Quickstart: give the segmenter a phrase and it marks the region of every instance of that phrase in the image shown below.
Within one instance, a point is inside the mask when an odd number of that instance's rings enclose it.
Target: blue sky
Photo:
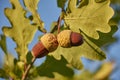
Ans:
[[[57,9],[56,0],[50,0],[48,3],[48,0],[40,0],[38,11],[40,14],[41,18],[45,23],[45,27],[49,32],[50,26],[50,25],[52,22],[57,20],[60,13],[60,9],[58,7]],[[117,64],[118,70],[117,69],[116,74],[112,74],[114,75],[110,76],[114,78],[114,80],[118,80],[118,77],[120,80],[120,66],[119,68],[120,64],[120,55],[119,57],[120,51],[120,29],[118,29],[118,31],[112,36],[118,37],[118,41],[113,44],[110,46],[108,52],[107,50],[108,59],[106,60],[110,60],[112,59],[116,61],[116,66]],[[4,8],[8,7],[12,7],[11,6],[9,2],[9,0],[0,0],[0,34],[2,34],[2,32],[1,28],[4,26],[10,26],[10,24],[6,17],[5,18],[4,12]],[[15,44],[11,39],[12,38],[7,38],[7,44],[9,47],[8,46],[8,51],[14,55],[15,57],[17,56],[15,51],[14,49],[16,45]],[[98,61],[92,62],[93,63],[88,63],[84,58],[83,60],[85,68],[93,69],[91,68],[96,65],[93,64],[97,62],[98,64]],[[38,32],[37,33],[34,38],[34,42],[33,40],[32,42],[29,46],[29,49],[31,49],[36,42],[37,44],[37,37],[42,33]],[[1,68],[1,64],[3,60],[2,61],[4,54],[3,52],[0,48],[0,66]],[[42,58],[42,59],[38,59],[35,63],[35,65],[37,65],[41,64],[41,60],[43,61],[46,58]],[[23,0],[19,0],[21,1]],[[94,65],[91,65],[92,64]]]

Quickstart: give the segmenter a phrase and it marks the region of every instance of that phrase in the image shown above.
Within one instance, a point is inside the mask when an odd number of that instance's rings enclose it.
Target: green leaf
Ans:
[[[31,80],[57,80],[53,78],[49,78],[49,77],[40,77],[40,76],[34,78],[30,78]],[[58,79],[57,79],[58,80]]]
[[[7,48],[6,43],[6,39],[5,35],[0,35],[0,46],[4,52],[6,55],[7,53]]]
[[[14,68],[14,59],[15,59],[13,55],[12,54],[8,54],[6,55],[5,55],[3,67],[7,72],[7,70],[12,71]]]
[[[72,77],[66,77],[61,75],[56,72],[54,72],[55,78],[53,79],[58,80],[72,80],[73,78],[74,77],[70,78]]]
[[[98,46],[101,47],[107,44],[108,44],[112,43],[116,41],[116,39],[117,38],[113,37],[113,35],[118,29],[117,25],[112,24],[114,25],[110,24],[111,26],[111,31],[108,33],[103,33],[99,32],[99,36],[100,36],[98,40],[96,40],[92,38],[89,37],[89,39],[93,42]]]
[[[40,31],[45,32],[47,31],[44,29],[44,24],[39,15],[37,12],[37,8],[39,1],[40,0],[24,0],[24,3],[28,10],[32,13],[33,19],[33,23],[36,23]]]
[[[38,7],[39,0],[24,0],[24,3],[26,7],[27,7],[30,12],[35,13],[36,9],[37,11],[37,5]]]
[[[57,6],[63,9],[65,6],[65,4],[67,0],[57,0]]]
[[[8,78],[8,76],[4,70],[0,68],[0,78]]]
[[[76,75],[75,75],[73,80],[93,80],[93,75],[90,71],[86,70],[84,70],[80,73],[82,74]]]
[[[105,1],[107,0],[95,0],[96,3],[100,3]]]
[[[111,3],[114,4],[120,4],[120,0],[111,0]]]
[[[89,0],[81,0],[79,4],[78,3],[78,8],[80,8],[86,5],[88,5]]]
[[[103,32],[101,33],[106,33],[110,32],[111,29],[108,23],[109,19],[113,16],[114,12],[112,8],[109,6],[110,2],[110,0],[105,0],[105,1],[100,3],[96,3],[95,0],[85,0],[83,0],[87,2],[88,1],[88,5],[86,2],[87,5],[86,6],[84,2],[84,6],[83,6],[79,8],[79,6],[77,9],[76,2],[78,0],[69,0],[69,4],[68,5],[70,12],[65,14],[67,15],[64,17],[65,23],[66,25],[70,27],[70,29],[76,32],[79,32],[79,28],[81,30],[90,37],[95,39],[99,39],[99,36],[98,31]],[[83,5],[82,3],[79,5]]]
[[[44,63],[40,65],[40,66],[36,68],[37,73],[41,76],[43,76],[52,77],[50,78],[54,77],[54,74],[52,73],[56,72],[64,76],[68,77],[72,77],[74,72],[73,71],[72,69],[66,66],[68,63],[64,58],[65,57],[61,57],[61,59],[59,60],[57,60],[51,56],[47,56],[47,58]]]
[[[16,74],[14,73],[15,67],[14,59],[15,61],[15,59],[13,55],[12,54],[9,54],[5,55],[3,67],[3,71],[4,70],[6,74],[4,75],[8,75],[6,76],[11,77],[15,79],[17,78]]]
[[[106,56],[102,50],[98,47],[104,46],[103,45],[114,40],[114,38],[112,38],[113,33],[117,30],[117,27],[114,25],[110,23],[109,24],[108,24],[109,19],[111,18],[113,14],[113,10],[109,7],[109,3],[111,3],[107,0],[108,1],[99,2],[99,4],[95,2],[92,0],[82,0],[82,2],[78,5],[78,9],[76,6],[76,0],[70,0],[68,8],[71,10],[67,12],[67,16],[65,16],[65,24],[70,27],[70,29],[76,32],[81,32],[84,38],[84,42],[81,46],[77,47],[65,48],[63,48],[59,46],[56,51],[53,52],[49,54],[56,58],[58,60],[62,59],[61,58],[61,55],[70,63],[74,66],[72,67],[78,68],[76,69],[81,69],[83,66],[80,60],[81,57],[84,57],[93,60],[102,60],[106,58]],[[106,14],[110,11],[111,12],[110,15]],[[103,11],[105,11],[105,15],[103,15]],[[88,15],[91,14],[94,13],[94,15]],[[101,20],[95,20],[99,18]],[[111,27],[108,25],[110,24],[111,26]],[[90,20],[86,19],[89,18]],[[101,7],[103,6],[104,8]],[[99,11],[98,9],[99,7]],[[91,35],[92,33],[92,37]],[[109,42],[108,40],[109,38]],[[84,13],[85,12],[87,13]],[[90,25],[87,25],[88,24]],[[104,25],[101,25],[102,24]],[[106,31],[107,30],[109,31]],[[102,33],[103,32],[105,33]]]
[[[21,79],[23,69],[20,69],[20,66],[25,67],[22,65],[18,65],[18,60],[15,58],[14,57],[12,54],[8,53],[9,54],[5,55],[4,62],[3,66],[4,74],[6,77],[7,79],[7,77],[10,78],[10,77],[16,80],[20,80],[20,77]]]
[[[58,32],[58,25],[57,27],[58,23],[56,22],[52,22],[50,30],[50,34],[51,33],[57,34]],[[65,29],[69,29],[66,27],[63,26],[65,25],[61,25],[60,27],[60,31],[64,30]]]
[[[60,47],[60,46],[53,52],[48,55],[53,55],[55,58],[59,60],[60,58],[61,60],[61,54],[64,58],[65,57],[66,60],[76,68],[79,69],[83,68],[83,66],[80,60],[81,57],[83,57],[93,60],[102,60],[106,58],[106,57],[103,51],[96,45],[91,41],[90,41],[86,35],[82,33],[84,37],[84,41],[85,40],[83,44],[81,46],[68,48],[67,49],[65,48]]]
[[[32,60],[33,56],[31,52],[29,51],[26,56],[27,62],[27,64],[30,64]]]
[[[25,57],[28,51],[27,45],[28,47],[28,45],[32,40],[36,31],[37,31],[37,29],[36,25],[34,25],[30,24],[30,20],[25,17],[26,13],[26,12],[22,7],[19,2],[19,0],[10,0],[11,4],[12,4],[12,8],[6,8],[4,12],[5,12],[5,14],[9,20],[12,26],[13,27],[3,27],[3,31],[5,35],[10,37],[15,41],[17,45],[16,50],[18,54],[19,52],[20,60],[25,60],[26,57]]]
[[[57,26],[58,23],[56,22],[52,22],[50,29],[50,31],[51,33],[56,32],[58,27]]]

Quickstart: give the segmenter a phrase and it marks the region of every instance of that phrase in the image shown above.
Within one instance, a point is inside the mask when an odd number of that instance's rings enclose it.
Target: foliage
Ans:
[[[74,76],[74,68],[77,69],[82,69],[83,65],[80,59],[82,57],[84,57],[93,60],[104,60],[106,57],[105,53],[101,50],[101,47],[106,44],[113,42],[116,39],[111,36],[117,31],[117,25],[115,21],[112,17],[114,13],[113,9],[110,6],[110,0],[80,0],[82,1],[76,0],[56,0],[58,7],[62,9],[59,19],[61,19],[65,22],[60,27],[60,31],[64,29],[70,29],[73,31],[80,33],[84,38],[84,43],[80,46],[75,47],[65,48],[58,46],[58,47],[55,51],[50,53],[46,58],[46,60],[42,64],[37,67],[33,65],[32,65],[34,61],[30,51],[28,48],[28,46],[32,41],[35,35],[35,34],[38,30],[44,33],[48,32],[47,31],[44,27],[44,23],[41,19],[39,14],[37,11],[39,0],[23,0],[24,4],[24,8],[20,3],[19,0],[10,0],[11,5],[12,3],[12,8],[5,8],[4,12],[6,17],[7,17],[11,24],[11,27],[5,26],[2,29],[3,33],[4,34],[0,36],[0,46],[2,50],[3,50],[5,54],[5,58],[3,66],[4,67],[0,69],[0,76],[1,78],[18,80],[24,80],[23,77],[24,77],[29,80],[39,80],[37,79],[46,80],[75,80],[77,77]],[[6,36],[11,37],[16,44],[15,52],[16,51],[18,55],[18,59],[16,59],[13,55],[9,54],[6,45]],[[60,22],[59,20],[55,22],[54,21],[50,31],[51,32],[57,35],[57,31],[59,27]],[[86,71],[82,74],[86,74],[90,77],[95,75],[91,73],[87,71]],[[31,13],[30,17],[26,17],[26,13]],[[83,78],[79,78],[77,79],[81,79]],[[87,80],[89,79],[84,79]]]
[[[6,43],[6,39],[5,35],[0,35],[0,46],[4,52],[6,54],[7,54],[7,50]]]
[[[68,7],[69,9],[66,14],[64,18],[65,20],[65,25],[67,25],[70,29],[74,31],[81,32],[81,34],[83,34],[85,40],[83,45],[78,47],[74,47],[66,49],[61,47],[57,47],[59,48],[51,54],[57,59],[60,59],[60,55],[63,55],[69,63],[71,63],[75,68],[80,69],[83,67],[79,58],[84,56],[84,57],[95,60],[101,60],[106,58],[104,52],[96,45],[103,45],[103,43],[96,43],[98,42],[93,43],[91,39],[90,41],[88,37],[92,37],[93,41],[96,40],[97,41],[101,41],[101,40],[106,41],[102,38],[101,37],[102,37],[107,34],[100,35],[100,38],[99,37],[98,32],[98,31],[105,32],[105,33],[110,32],[110,28],[111,28],[108,23],[108,21],[113,14],[113,10],[109,7],[109,0],[108,1],[100,2],[99,5],[93,0],[85,2],[85,0],[79,4],[78,8],[76,8],[76,0],[70,0],[68,4],[69,5]],[[103,16],[103,12],[105,17],[100,17]],[[85,4],[85,3],[89,3],[90,4]],[[110,38],[113,36],[109,36]],[[108,16],[109,11],[110,13]],[[104,43],[105,44],[107,42],[104,42]],[[97,40],[95,39],[99,39],[99,40]],[[108,41],[107,38],[106,40]],[[94,7],[95,6],[97,7]]]
[[[21,60],[25,61],[25,57],[28,51],[27,45],[31,42],[37,29],[38,28],[34,25],[30,24],[30,20],[25,17],[26,13],[26,10],[23,9],[18,0],[10,0],[10,1],[12,5],[12,9],[10,8],[6,8],[5,11],[5,15],[7,16],[11,23],[12,27],[3,27],[3,31],[5,35],[10,37],[15,41],[17,46],[16,49],[16,50],[19,55]]]
[[[113,11],[109,6],[110,1],[108,0],[104,0],[104,2],[97,4],[99,3],[97,3],[93,0],[88,0],[88,4],[84,5],[84,6],[80,6],[81,5],[83,5],[82,3],[79,5],[78,4],[78,8],[76,8],[76,0],[70,0],[69,3],[68,9],[69,8],[68,12],[65,17],[65,19],[64,17],[66,25],[70,27],[70,29],[74,30],[72,31],[78,31],[79,33],[79,29],[83,31],[84,33],[90,37],[97,39],[99,39],[99,35],[98,35],[97,31],[103,32],[105,33],[110,32],[110,26],[108,24],[109,19],[112,17],[114,12]],[[79,9],[79,6],[81,7]],[[104,13],[104,18],[103,16]]]
[[[42,76],[46,76],[52,78],[54,78],[54,72],[56,72],[68,77],[72,77],[74,73],[72,69],[73,68],[71,68],[68,66],[67,65],[68,63],[64,58],[63,56],[61,60],[57,60],[51,56],[47,56],[47,57],[44,63],[37,67],[35,67],[37,68],[33,70],[36,71],[32,73],[38,73],[38,75]]]

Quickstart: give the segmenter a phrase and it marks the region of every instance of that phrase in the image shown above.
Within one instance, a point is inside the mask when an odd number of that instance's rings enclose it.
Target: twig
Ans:
[[[34,56],[31,62],[27,67],[23,75],[22,74],[22,79],[20,80],[25,80],[27,77],[29,71],[33,64],[36,59]]]
[[[58,34],[60,32],[60,28],[61,24],[65,11],[66,10],[62,9],[61,14],[59,17],[57,22],[59,23],[57,25],[58,29]]]
[[[60,32],[60,28],[62,19],[60,16],[58,19],[58,25],[57,23],[58,31],[57,29],[58,33]]]

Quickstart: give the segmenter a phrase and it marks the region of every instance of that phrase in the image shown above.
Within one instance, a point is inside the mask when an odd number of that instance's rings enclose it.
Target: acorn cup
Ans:
[[[48,53],[53,51],[57,49],[58,45],[57,39],[55,35],[51,33],[46,33],[46,34],[42,36],[40,40],[32,49],[32,55],[37,58],[40,58],[47,55]]]
[[[79,45],[83,44],[83,37],[80,33],[74,32],[70,30],[64,30],[60,32],[57,36],[57,40],[60,46],[66,48],[68,48],[74,46],[81,46]]]

